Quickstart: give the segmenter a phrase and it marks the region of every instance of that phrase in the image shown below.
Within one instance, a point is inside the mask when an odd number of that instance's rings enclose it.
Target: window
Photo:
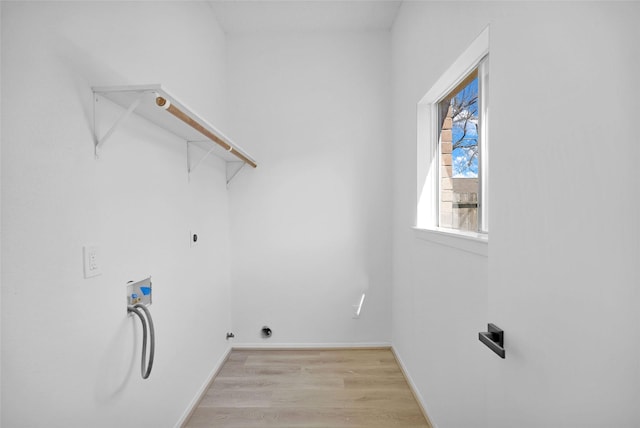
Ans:
[[[437,113],[439,168],[439,206],[438,227],[465,230],[475,232],[479,231],[481,223],[478,197],[481,193],[479,171],[480,148],[479,139],[479,128],[481,124],[479,106],[479,90],[478,69],[474,69],[462,82],[437,103]]]
[[[418,200],[416,229],[437,232],[441,241],[443,235],[486,242],[488,235],[488,113],[489,53],[487,28],[482,33],[443,75],[418,104]]]

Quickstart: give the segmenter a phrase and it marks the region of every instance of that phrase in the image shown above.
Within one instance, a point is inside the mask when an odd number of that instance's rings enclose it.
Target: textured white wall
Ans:
[[[632,94],[638,93],[639,52],[637,46],[640,34],[634,19],[640,15],[638,3],[466,3],[404,2],[393,29],[394,154],[394,249],[393,340],[438,427],[631,427],[640,424],[637,404],[640,393],[639,259],[640,255],[637,124],[638,106]],[[415,208],[415,104],[485,26],[490,25],[491,77],[490,244],[487,259],[418,240],[410,230]],[[477,335],[489,321],[505,329],[507,359],[501,361],[478,341]]]
[[[223,163],[211,158],[187,183],[185,142],[138,118],[133,117],[106,142],[99,162],[93,158],[91,85],[159,83],[225,131],[225,41],[206,4],[186,2],[69,2],[2,2],[2,410],[3,427],[94,427],[174,426],[228,347],[224,334],[230,327],[228,208]],[[140,322],[126,316],[125,282],[152,274],[154,281],[154,302],[151,308],[157,333],[156,359],[150,379],[144,382],[139,376]],[[97,244],[102,251],[102,277],[83,279],[82,245]],[[102,134],[122,111],[101,100],[100,127]],[[198,247],[189,248],[188,230],[196,230],[202,238]]]
[[[389,31],[372,32],[265,32],[228,35],[228,71],[230,112],[233,119],[232,132],[261,162],[251,174],[241,173],[232,184],[230,191],[232,237],[233,318],[237,344],[276,345],[390,343],[390,153],[389,100],[390,70]],[[363,288],[368,290],[360,320],[352,320],[353,305],[357,303]],[[270,340],[262,340],[258,332],[265,323],[275,332]]]

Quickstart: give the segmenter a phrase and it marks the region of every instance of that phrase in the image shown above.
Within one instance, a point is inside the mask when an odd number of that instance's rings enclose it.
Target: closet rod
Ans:
[[[160,96],[156,96],[156,103],[158,106],[163,108],[176,117],[213,141],[226,150],[254,168],[256,168],[257,164],[240,152],[234,147],[201,125],[178,108],[173,105],[166,99]]]

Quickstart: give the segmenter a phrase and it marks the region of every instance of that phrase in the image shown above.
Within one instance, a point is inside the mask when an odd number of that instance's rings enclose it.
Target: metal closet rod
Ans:
[[[162,107],[177,118],[193,128],[226,150],[254,168],[256,168],[257,164],[240,152],[234,147],[204,127],[185,113],[175,106],[169,101],[163,97],[159,96],[156,96],[156,102],[157,106]]]

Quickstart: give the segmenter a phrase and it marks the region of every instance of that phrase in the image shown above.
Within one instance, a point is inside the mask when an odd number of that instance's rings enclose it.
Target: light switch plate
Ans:
[[[85,278],[95,277],[102,274],[100,263],[99,251],[99,247],[94,245],[83,246],[84,270],[84,274]]]

